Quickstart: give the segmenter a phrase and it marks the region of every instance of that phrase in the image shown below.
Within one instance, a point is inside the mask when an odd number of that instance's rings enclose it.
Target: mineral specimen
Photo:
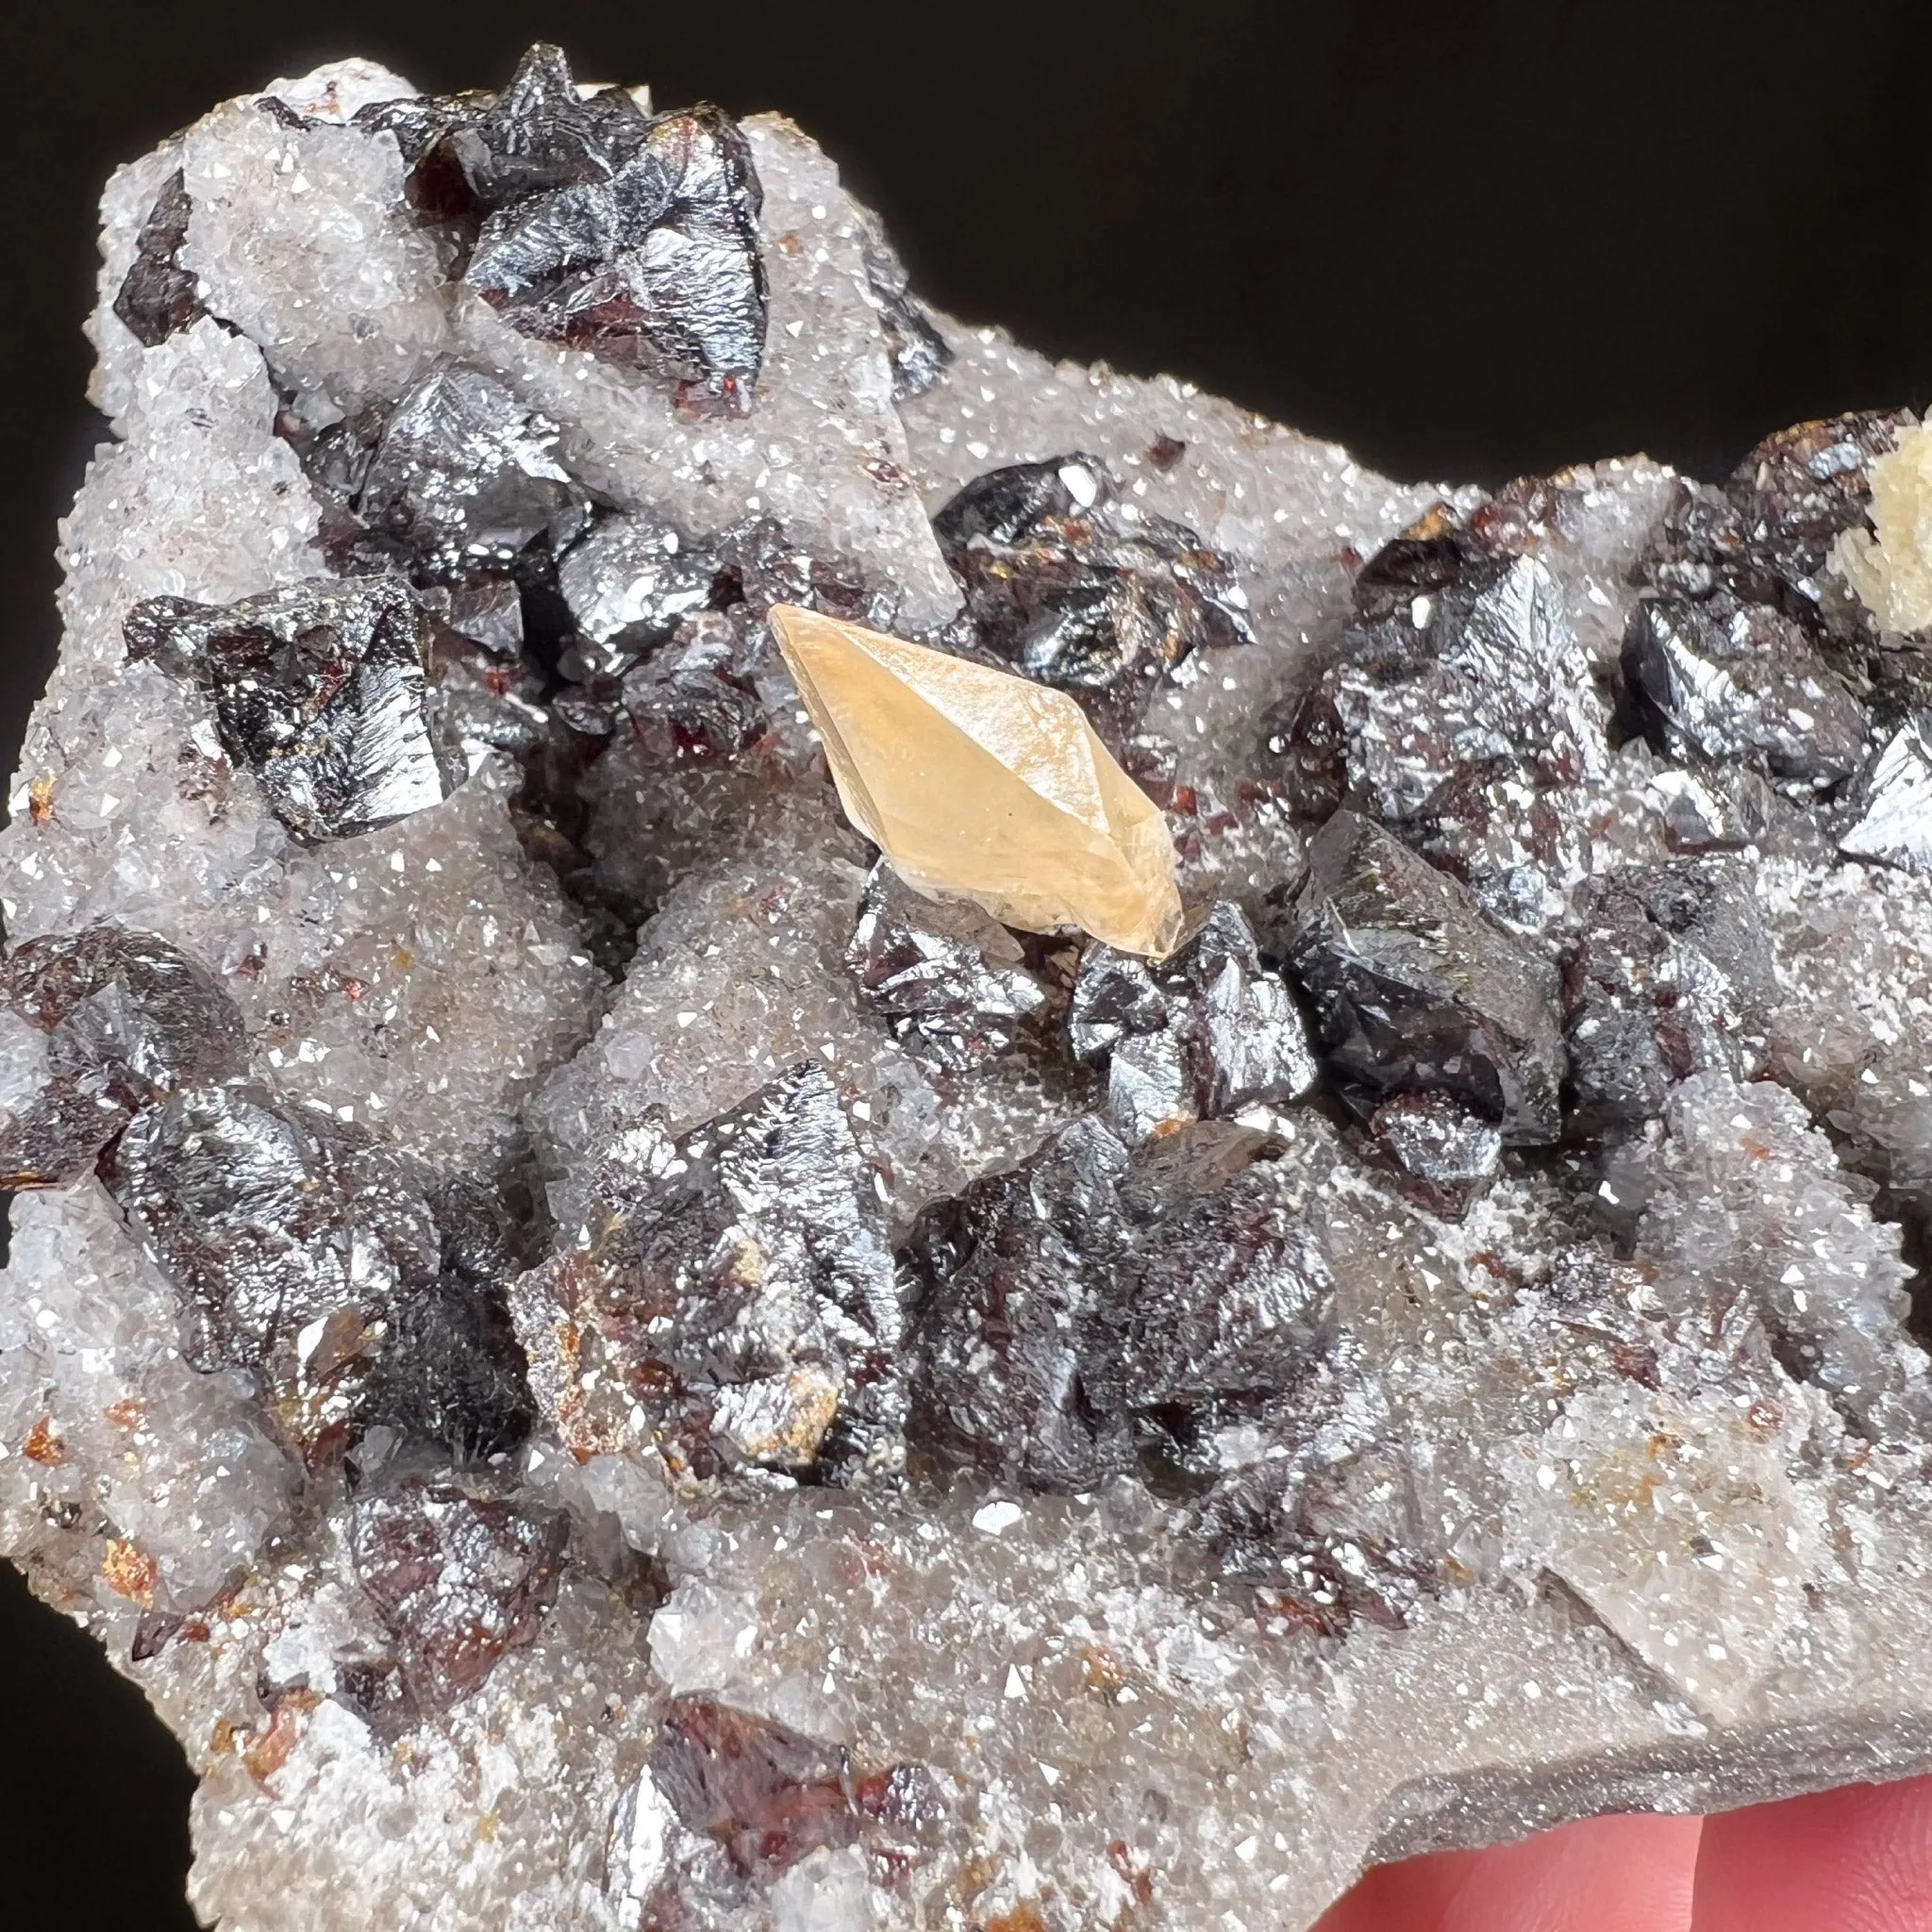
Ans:
[[[578,82],[541,46],[500,92],[432,98],[353,60],[221,107],[108,184],[94,391],[113,425],[63,532],[65,647],[24,749],[0,846],[0,1169],[16,1196],[0,1308],[0,1547],[135,1676],[194,1762],[195,1905],[229,1932],[409,1924],[428,1932],[1293,1931],[1377,1860],[1616,1808],[1699,1809],[1932,1767],[1932,1407],[1918,1265],[1932,1221],[1932,780],[1924,428],[1894,410],[1780,431],[1717,487],[1628,458],[1481,491],[1408,488],[1182,385],[1058,366],[921,308],[888,238],[798,129]]]
[[[1072,999],[1068,1031],[1076,1056],[1108,1066],[1108,1116],[1116,1132],[1131,1143],[1199,1118],[1233,1115],[1245,1108],[1287,1103],[1312,1086],[1317,1070],[1301,1016],[1278,976],[1263,969],[1252,927],[1239,905],[1224,901],[1209,907],[1177,951],[1157,965],[1102,944],[1091,947],[1083,958]]]
[[[940,1450],[1029,1487],[1087,1491],[1134,1466],[1136,1417],[1285,1391],[1314,1359],[1331,1311],[1335,1285],[1319,1234],[1306,1225],[1307,1176],[1261,1134],[1207,1124],[1156,1143],[1139,1165],[1102,1125],[1078,1122],[1021,1169],[987,1179],[924,1218],[912,1241],[913,1268],[922,1284],[911,1426]]]
[[[1667,598],[1645,600],[1634,617],[1624,655],[1624,677],[1658,745],[1679,762],[1750,760],[1789,788],[1826,791],[1857,771],[1865,751],[1866,715],[1840,678],[1819,658],[1797,624],[1769,607],[1745,605],[1720,594],[1701,603]]]
[[[423,376],[388,415],[357,479],[352,505],[370,530],[417,571],[432,579],[460,582],[480,573],[510,571],[541,537],[560,549],[583,524],[584,498],[553,453],[558,431],[541,415],[525,409],[506,386],[476,371],[441,363]]]
[[[1839,848],[1848,856],[1882,861],[1917,873],[1932,873],[1932,751],[1923,724],[1915,719],[1899,727],[1876,751],[1854,796],[1856,819],[1840,833]]]
[[[890,1471],[899,1462],[900,1313],[878,1208],[832,1082],[810,1064],[768,1087],[744,1107],[675,1141],[648,1119],[619,1137],[592,1184],[592,1215],[576,1243],[515,1286],[511,1303],[540,1407],[561,1441],[580,1456],[640,1455],[678,1481],[708,1479],[741,1463],[848,1478]]]
[[[527,59],[511,90],[491,108],[474,136],[478,163],[464,170],[480,204],[491,207],[465,273],[465,280],[524,334],[586,348],[617,363],[663,365],[706,391],[741,404],[763,360],[769,291],[758,220],[762,195],[749,148],[734,122],[711,106],[647,118],[618,90],[578,103],[566,66],[539,57]]]
[[[994,471],[972,482],[934,515],[934,530],[962,588],[977,641],[995,658],[1083,699],[1102,734],[1118,740],[1137,728],[1152,694],[1150,678],[1185,672],[1197,646],[1253,641],[1244,601],[1232,559],[1208,550],[1193,531],[1117,502],[1106,468],[1095,458],[1076,454]]]
[[[915,893],[882,860],[870,876],[847,958],[871,1002],[889,1018],[894,1037],[941,1066],[964,1069],[1016,1046],[1057,1002],[1053,974],[1029,958],[1024,942],[991,917],[964,903],[933,900]]]
[[[395,1641],[404,1690],[414,1713],[444,1708],[475,1693],[506,1650],[527,1643],[555,1597],[570,1529],[561,1512],[525,1510],[491,1493],[489,1485],[442,1475],[409,1474],[365,1489],[354,1498],[349,1533],[353,1574]]]
[[[114,301],[115,316],[145,345],[153,347],[203,314],[193,274],[180,266],[178,257],[192,208],[178,169],[165,183],[137,238],[135,258]]]
[[[1558,1137],[1565,1055],[1557,1023],[1556,976],[1549,963],[1484,915],[1452,877],[1435,871],[1371,821],[1344,809],[1331,816],[1309,848],[1307,874],[1283,919],[1282,954],[1315,1005],[1324,1054],[1340,1079],[1378,1094],[1437,1090],[1463,1098],[1517,1143],[1547,1142]]]
[[[457,751],[438,730],[429,687],[429,620],[403,583],[380,577],[355,584],[317,578],[219,608],[176,597],[151,597],[135,606],[125,622],[129,659],[148,659],[206,694],[224,750],[256,774],[266,803],[291,830],[308,840],[337,839],[369,831],[441,802],[467,775]]]
[[[1005,922],[1035,932],[1074,925],[1132,952],[1165,954],[1179,938],[1180,908],[1171,841],[1156,809],[1115,762],[1070,699],[1018,677],[798,608],[780,606],[772,614],[785,658],[821,736],[847,814],[912,886],[938,895],[969,897]]]
[[[0,1170],[8,1188],[52,1185],[77,1179],[140,1108],[180,1087],[225,1079],[245,1069],[246,1050],[242,1018],[224,991],[194,962],[160,937],[102,923],[72,936],[32,939],[16,947],[4,969],[5,996],[14,1014],[49,1037],[40,1052],[23,1041],[27,1061],[18,1070],[32,1085],[0,1136]]]
[[[1752,1077],[1761,1069],[1766,1048],[1765,1019],[1777,994],[1766,932],[1740,865],[1706,858],[1594,882],[1580,909],[1578,931],[1563,961],[1565,1019],[1575,1116],[1602,1133],[1658,1117],[1673,1085],[1695,1072],[1719,1068],[1738,1077]]]

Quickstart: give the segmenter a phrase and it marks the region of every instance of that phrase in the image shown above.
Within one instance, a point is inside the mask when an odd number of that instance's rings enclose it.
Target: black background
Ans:
[[[1923,0],[1792,5],[1402,4],[1287,0],[922,5],[916,0],[508,5],[341,0],[308,7],[39,0],[9,20],[0,49],[0,723],[7,766],[55,648],[53,528],[104,425],[83,407],[95,195],[107,172],[225,97],[350,51],[382,59],[430,91],[496,84],[533,38],[563,42],[583,78],[651,82],[663,106],[708,97],[738,112],[783,107],[817,137],[888,222],[922,293],[967,320],[999,320],[1040,349],[1147,374],[1165,369],[1353,448],[1386,471],[1485,481],[1634,449],[1718,475],[1768,429],[1848,407],[1932,401],[1932,126],[1923,106],[1932,24]],[[0,1566],[0,1920],[82,1932],[192,1926],[179,1899],[190,1777],[136,1693]]]

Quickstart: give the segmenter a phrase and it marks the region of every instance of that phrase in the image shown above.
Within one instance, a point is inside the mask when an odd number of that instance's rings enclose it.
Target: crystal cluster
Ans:
[[[0,1547],[143,1687],[196,1769],[194,1905],[231,1932],[408,1924],[432,1932],[1041,1932],[1306,1926],[1369,1862],[1613,1808],[1696,1809],[1932,1767],[1932,1408],[1917,1271],[1932,1209],[1931,441],[1907,412],[1862,412],[1774,434],[1715,486],[1632,458],[1483,490],[1406,487],[1180,384],[1063,367],[924,310],[879,224],[795,126],[586,84],[538,46],[500,92],[431,98],[357,60],[224,105],[108,185],[94,396],[113,424],[63,531],[65,646],[25,745],[0,847],[0,1167],[15,1199],[0,1312]]]

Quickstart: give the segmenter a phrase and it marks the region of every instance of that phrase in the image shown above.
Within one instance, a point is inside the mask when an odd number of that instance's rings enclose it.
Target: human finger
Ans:
[[[1932,1924],[1932,1778],[1878,1786],[1852,1786],[1805,1798],[1713,1816],[1706,1821],[1697,1867],[1693,1932],[1925,1932]]]

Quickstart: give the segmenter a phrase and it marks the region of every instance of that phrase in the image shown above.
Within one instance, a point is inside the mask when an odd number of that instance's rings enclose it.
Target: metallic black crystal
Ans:
[[[153,347],[188,326],[207,312],[200,299],[198,276],[179,264],[179,251],[185,242],[192,209],[182,171],[177,169],[164,185],[137,237],[135,257],[113,301],[113,312],[145,347]]]
[[[557,1405],[570,1411],[569,1432],[579,1447],[647,1437],[675,1474],[705,1479],[741,1466],[767,1466],[848,1481],[896,1469],[901,1454],[900,1311],[878,1198],[833,1084],[822,1068],[806,1062],[714,1121],[675,1138],[654,1115],[618,1133],[593,1177],[588,1239],[524,1276],[512,1293],[519,1328],[535,1355],[567,1336],[567,1362],[541,1362],[535,1373],[558,1379]]]
[[[977,644],[998,661],[1077,696],[1103,734],[1118,741],[1135,730],[1158,677],[1185,674],[1197,648],[1251,642],[1245,598],[1230,558],[1207,547],[1192,530],[1116,500],[1106,469],[1095,458],[1076,454],[993,471],[967,484],[934,517],[935,535],[964,592]]]
[[[1631,1127],[1660,1115],[1671,1086],[1693,1073],[1717,1067],[1744,1081],[1762,1072],[1767,1010],[1774,989],[1770,941],[1751,888],[1750,869],[1739,861],[1708,857],[1592,881],[1579,898],[1576,933],[1562,958],[1562,984],[1566,1036],[1578,1124],[1592,1133]]]
[[[19,1015],[47,1034],[45,1087],[0,1130],[0,1186],[52,1186],[78,1177],[136,1112],[181,1086],[226,1080],[246,1070],[246,1043],[241,1014],[214,976],[162,937],[112,923],[100,923],[71,935],[47,935],[23,941],[0,970],[0,996]]]
[[[465,275],[467,282],[522,333],[584,349],[626,367],[663,367],[712,398],[743,405],[763,361],[768,290],[758,221],[762,197],[747,142],[734,121],[714,107],[703,105],[652,120],[641,144],[606,179],[576,183],[510,203],[487,220]]]
[[[1700,601],[1664,597],[1644,599],[1633,612],[1621,653],[1624,679],[1653,745],[1680,762],[1749,762],[1794,796],[1810,797],[1838,786],[1859,769],[1867,752],[1866,712],[1836,672],[1826,664],[1800,625],[1771,606],[1744,604],[1724,592]]]
[[[1263,1135],[1224,1123],[1204,1123],[1159,1139],[1134,1156],[1097,1121],[1074,1122],[1016,1170],[988,1177],[922,1216],[908,1249],[908,1266],[920,1286],[912,1420],[915,1437],[939,1452],[1037,1489],[1084,1491],[1134,1465],[1143,1421],[1151,1412],[1288,1389],[1326,1334],[1334,1286],[1319,1231],[1309,1221],[1308,1171]]]
[[[490,1484],[474,1479],[409,1474],[362,1490],[353,1505],[349,1544],[354,1574],[391,1634],[405,1687],[417,1707],[441,1712],[475,1693],[507,1652],[531,1641],[557,1595],[569,1532],[568,1517],[509,1500]]]
[[[1326,1061],[1341,1082],[1382,1095],[1435,1089],[1459,1097],[1498,1125],[1510,1144],[1547,1142],[1557,1138],[1566,1058],[1558,1025],[1556,974],[1529,946],[1487,917],[1461,883],[1437,871],[1374,823],[1344,809],[1329,820],[1309,846],[1307,877],[1284,915],[1277,942],[1286,963],[1314,1004]]]
[[[364,1420],[367,1390],[399,1308],[437,1291],[442,1241],[422,1184],[410,1165],[362,1132],[316,1108],[285,1103],[262,1089],[231,1085],[182,1089],[135,1117],[103,1166],[109,1191],[158,1256],[182,1302],[184,1359],[203,1372],[236,1366],[255,1372],[283,1436],[312,1457],[349,1440]]]
[[[224,749],[257,776],[269,806],[291,830],[312,841],[363,833],[441,802],[468,774],[458,754],[435,719],[429,677],[434,625],[406,583],[392,577],[344,581],[325,578],[307,581],[222,608],[169,597],[144,599],[130,611],[124,628],[129,658],[155,660],[164,671],[208,694]]]
[[[1286,1104],[1311,1087],[1319,1072],[1300,1012],[1279,976],[1262,965],[1253,928],[1238,904],[1221,900],[1203,909],[1181,946],[1165,960],[1155,962],[1096,943],[1085,950],[1074,990],[1068,1028],[1075,1057],[1108,1068],[1109,1124],[1129,1144],[1189,1120],[1229,1115],[1250,1106]]]
[[[1020,939],[986,913],[965,903],[934,901],[913,891],[881,859],[867,881],[857,926],[844,957],[872,1005],[886,1016],[894,1037],[910,1051],[943,1067],[962,1070],[1017,1046],[1055,1001],[1057,989]]]

